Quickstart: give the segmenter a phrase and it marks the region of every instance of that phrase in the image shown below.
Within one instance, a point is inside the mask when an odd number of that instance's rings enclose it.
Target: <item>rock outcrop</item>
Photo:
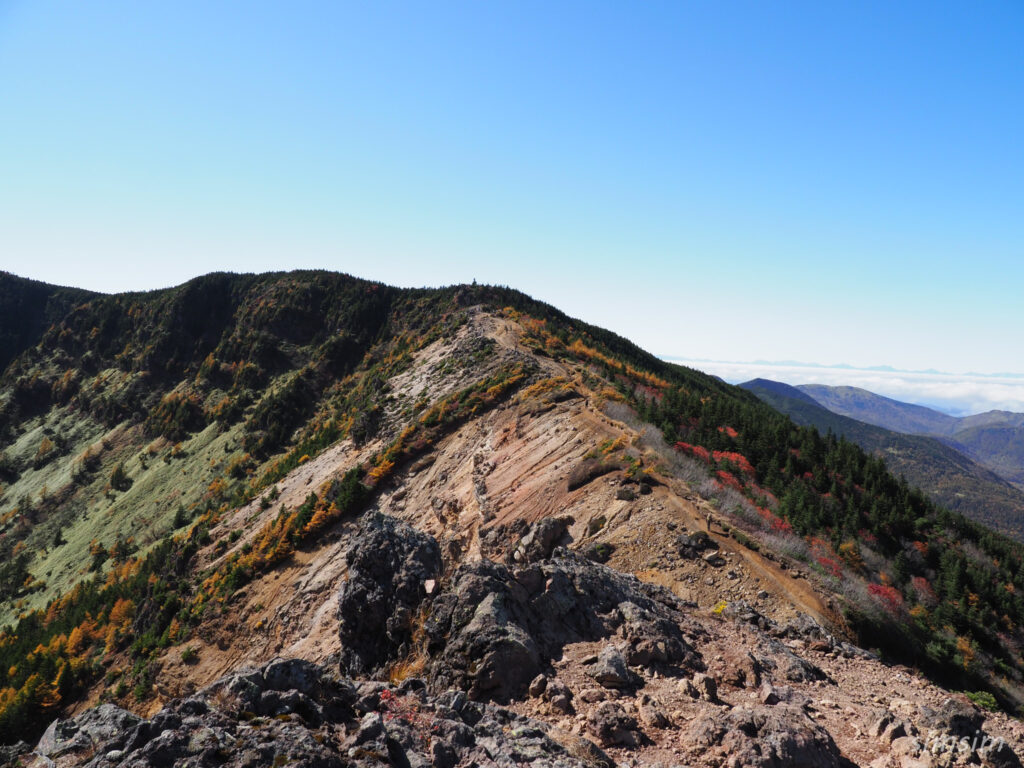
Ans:
[[[453,687],[466,690],[472,699],[491,699],[504,702],[525,692],[527,686],[569,643],[615,637],[619,645],[617,651],[627,663],[701,668],[700,657],[685,640],[680,627],[691,625],[679,600],[667,590],[649,585],[564,550],[556,550],[553,558],[516,569],[487,561],[465,564],[455,572],[449,585],[432,600],[430,617],[426,623],[428,678],[435,689]]]
[[[733,764],[755,768],[839,768],[842,764],[839,750],[829,733],[810,719],[801,708],[781,704],[774,706],[734,709],[723,716],[707,715],[694,722],[688,734],[695,744],[706,747],[720,746],[725,750]]]
[[[409,654],[425,654],[425,676],[434,692],[454,688],[466,691],[471,699],[504,702],[526,694],[529,683],[548,667],[567,643],[614,637],[620,688],[633,683],[626,664],[703,668],[698,655],[684,638],[680,627],[692,625],[680,600],[667,590],[644,583],[554,545],[565,535],[566,520],[546,520],[529,528],[508,559],[521,564],[521,568],[483,560],[464,564],[428,595],[424,585],[437,579],[442,567],[438,546],[434,538],[381,515],[362,525],[348,549],[349,577],[338,594],[343,674],[379,677]],[[422,648],[411,648],[414,629],[426,638]],[[421,626],[413,627],[417,615],[426,617]]]
[[[539,561],[550,557],[555,547],[565,541],[568,528],[572,521],[568,518],[546,518],[532,525],[512,549],[506,559],[508,565],[522,565]]]
[[[596,746],[496,706],[471,702],[462,691],[449,691],[433,697],[413,682],[397,688],[383,683],[351,681],[312,663],[292,659],[230,674],[192,696],[170,702],[154,718],[143,720],[113,705],[103,705],[72,719],[54,722],[36,748],[35,765],[140,768],[169,768],[175,766],[249,768],[288,765],[316,768],[378,768],[382,764],[452,768],[457,765],[528,765],[537,768],[582,768],[613,764]]]
[[[346,554],[349,572],[339,591],[339,629],[342,645],[342,668],[348,674],[355,676],[380,676],[389,664],[407,652],[416,615],[427,594],[427,585],[438,577],[441,567],[440,549],[435,539],[391,517],[379,515],[363,521]]]

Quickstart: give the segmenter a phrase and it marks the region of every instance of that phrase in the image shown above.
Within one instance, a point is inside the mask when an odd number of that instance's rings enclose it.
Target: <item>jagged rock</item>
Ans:
[[[701,694],[691,679],[684,679],[678,682],[678,689],[683,693],[693,699],[700,699]]]
[[[992,738],[985,733],[980,740],[981,745],[978,751],[985,762],[994,768],[1021,768],[1022,762],[1017,754],[1005,740]]]
[[[709,552],[703,556],[704,562],[711,566],[716,568],[724,566],[727,561],[717,552]]]
[[[779,703],[781,700],[774,686],[769,683],[765,682],[760,688],[758,692],[758,698],[761,703],[766,706],[772,706]]]
[[[678,631],[678,625],[665,615],[643,607],[627,599],[618,605],[618,612],[622,619],[617,632],[626,642],[623,652],[627,665],[647,667],[656,664],[672,664],[685,660],[688,655],[688,649]]]
[[[744,600],[739,600],[728,603],[722,614],[738,622],[752,625],[767,631],[772,627],[773,622],[762,615],[752,606]]]
[[[718,546],[705,531],[699,531],[691,534],[684,533],[676,538],[676,550],[679,555],[687,559],[696,559],[706,550],[717,550]]]
[[[986,716],[975,706],[957,698],[950,697],[944,700],[937,709],[926,707],[921,708],[919,724],[925,729],[956,736],[957,738],[966,737],[973,738],[981,729]]]
[[[482,553],[489,557],[504,559],[508,554],[508,541],[517,541],[529,530],[529,523],[521,519],[516,519],[503,524],[481,529],[479,541]]]
[[[671,722],[660,702],[645,694],[638,698],[638,712],[640,720],[647,727],[660,729],[669,727]]]
[[[354,740],[356,744],[364,744],[371,741],[375,741],[385,735],[385,729],[383,717],[380,712],[368,712],[361,720]]]
[[[267,664],[263,671],[263,677],[266,685],[270,690],[281,691],[293,690],[308,696],[315,696],[320,692],[319,688],[322,676],[320,667],[314,663],[301,659],[276,659]]]
[[[565,731],[557,727],[551,727],[548,732],[548,737],[565,748],[567,752],[585,763],[590,768],[616,768],[616,763],[590,740],[576,734]]]
[[[867,730],[867,734],[873,738],[882,738],[882,734],[886,732],[886,730],[896,719],[894,715],[890,712],[884,712],[873,720]]]
[[[957,697],[950,697],[943,701],[938,708],[921,707],[919,711],[918,730],[910,726],[911,734],[924,743],[927,750],[945,760],[950,760],[957,756],[971,758],[975,751],[983,758],[984,764],[1003,768],[1020,768],[1022,762],[1014,750],[1006,741],[993,736],[984,730],[985,714],[975,706]]]
[[[806,708],[810,706],[812,702],[808,696],[797,692],[790,686],[776,686],[764,681],[758,692],[758,697],[762,704],[769,706],[781,703],[788,704],[802,708]]]
[[[905,735],[901,735],[891,741],[890,752],[891,755],[898,758],[905,757],[915,758],[921,755],[923,745],[919,740],[913,737]]]
[[[637,720],[628,714],[620,704],[610,701],[604,701],[592,710],[587,719],[587,728],[597,739],[600,746],[636,746],[640,740]]]
[[[548,682],[547,678],[544,674],[540,674],[531,681],[528,690],[530,695],[534,697],[539,697],[545,692]]]
[[[837,643],[844,658],[858,658],[870,661],[879,661],[878,655],[864,649],[845,642]]]
[[[438,687],[457,687],[468,690],[472,699],[487,698],[506,701],[540,673],[542,656],[535,640],[523,625],[528,623],[521,618],[522,609],[528,602],[528,595],[521,585],[505,578],[498,565],[482,562],[456,576],[455,591],[443,594],[434,602],[434,610],[427,625],[428,647],[433,658],[430,675]]]
[[[809,682],[829,679],[821,668],[797,655],[779,641],[771,638],[767,638],[762,645],[763,654],[758,656],[758,660],[763,670],[778,673],[784,679],[790,682]]]
[[[414,617],[427,596],[423,583],[438,576],[441,568],[441,554],[436,540],[395,519],[380,515],[364,520],[345,556],[350,571],[339,591],[338,612],[342,670],[348,674],[358,676],[379,676],[390,662],[402,655],[411,637]]]
[[[761,663],[747,650],[727,657],[727,671],[723,680],[727,683],[737,687],[746,688],[757,688],[761,683],[761,677],[763,670]]]
[[[15,761],[18,756],[29,752],[33,747],[22,740],[10,745],[0,745],[0,766],[6,766],[9,764],[19,765]]]
[[[835,641],[833,637],[812,617],[804,613],[799,613],[796,618],[788,622],[785,626],[781,627],[775,632],[776,636],[794,639]]]
[[[689,738],[697,745],[706,747],[719,746],[724,748],[732,764],[760,768],[776,768],[780,766],[793,766],[801,768],[838,768],[842,764],[839,750],[828,732],[808,718],[800,708],[781,704],[772,707],[736,708],[724,715],[707,714],[695,721],[689,729]]]
[[[894,722],[895,718],[891,712],[886,711],[874,719],[868,730],[868,735],[876,739],[880,739],[886,728]]]
[[[569,525],[573,522],[571,518],[546,518],[532,525],[513,548],[506,559],[507,564],[524,564],[533,563],[550,557],[554,548],[562,542],[566,536]]]
[[[698,673],[693,676],[692,683],[694,687],[698,692],[700,698],[713,703],[718,701],[717,687],[717,683],[713,677],[703,673]]]
[[[625,658],[615,647],[608,646],[601,652],[596,663],[588,668],[587,673],[603,687],[617,689],[631,687],[635,682],[634,675],[629,671]]]
[[[685,616],[683,603],[666,589],[649,585],[559,548],[552,559],[532,564],[511,574],[507,566],[487,561],[468,562],[457,569],[446,588],[432,598],[430,616],[426,624],[427,678],[434,690],[456,687],[467,691],[472,699],[506,701],[522,692],[567,643],[602,639],[618,633],[627,639],[627,652],[696,670],[701,666],[699,658],[683,637],[680,627],[694,624]],[[654,650],[641,648],[637,641],[641,635],[654,642]]]
[[[122,747],[124,735],[139,724],[140,717],[112,704],[106,703],[84,713],[73,720],[56,720],[49,726],[40,739],[35,749],[38,754],[51,760],[56,760],[68,755],[70,764],[74,764],[73,757],[77,755],[90,754],[97,749],[97,745],[107,742],[114,742],[113,748]]]
[[[781,668],[784,679],[790,682],[806,683],[810,682],[823,681],[835,684],[821,668],[792,653]]]
[[[544,697],[550,704],[554,711],[565,714],[569,714],[573,712],[573,707],[572,702],[573,694],[566,684],[558,680],[552,680],[548,685]]]
[[[151,720],[141,720],[109,704],[69,720],[57,721],[36,748],[48,765],[139,768],[169,768],[173,766],[248,768],[277,765],[300,765],[312,768],[378,768],[383,763],[413,768],[454,768],[458,765],[529,765],[533,768],[611,768],[612,762],[596,745],[561,732],[550,734],[547,726],[498,707],[469,702],[464,693],[453,690],[432,698],[423,690],[407,690],[377,683],[355,685],[321,667],[304,662],[278,661],[258,670],[245,670],[227,676],[188,699],[173,699]],[[323,723],[315,726],[296,713],[280,717],[261,716],[251,709],[270,693],[277,693],[282,702],[305,696],[313,710],[323,713]],[[69,735],[82,743],[82,748],[63,752]],[[302,690],[285,686],[302,685]]]
[[[883,743],[892,743],[896,740],[908,735],[907,725],[902,721],[898,720],[888,724],[881,734],[880,739]]]
[[[578,695],[578,698],[585,703],[595,703],[606,700],[608,696],[607,692],[605,690],[598,688],[583,689]]]

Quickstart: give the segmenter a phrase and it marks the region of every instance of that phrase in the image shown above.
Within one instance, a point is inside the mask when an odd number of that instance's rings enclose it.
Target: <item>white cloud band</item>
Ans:
[[[997,409],[1024,413],[1024,376],[1010,375],[957,374],[864,369],[779,363],[741,363],[665,358],[674,362],[718,376],[731,383],[740,383],[756,378],[772,379],[792,385],[815,384],[856,386],[898,400],[927,406],[955,415],[960,416]]]

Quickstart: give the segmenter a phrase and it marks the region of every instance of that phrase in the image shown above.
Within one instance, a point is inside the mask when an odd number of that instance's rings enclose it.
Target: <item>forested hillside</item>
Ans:
[[[834,387],[822,385],[800,385],[799,391],[814,398],[819,404],[836,414],[845,415],[866,423],[908,435],[933,436],[1017,487],[1024,487],[1024,415],[1000,409],[957,418],[926,407],[901,402],[854,387]]]
[[[1024,542],[1024,492],[938,438],[898,433],[834,413],[819,405],[802,390],[784,384],[759,379],[739,385],[803,426],[813,426],[824,434],[830,431],[857,444],[869,453],[882,457],[893,474],[905,476],[909,482],[927,492],[934,501],[973,520],[983,523]]]

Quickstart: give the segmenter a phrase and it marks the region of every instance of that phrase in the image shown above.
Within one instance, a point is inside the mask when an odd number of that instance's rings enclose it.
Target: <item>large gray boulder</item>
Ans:
[[[703,747],[722,746],[735,764],[757,768],[838,768],[843,764],[839,750],[831,736],[824,728],[814,722],[798,707],[782,704],[774,706],[759,706],[751,708],[736,708],[724,715],[710,712],[694,722],[689,731],[689,737],[695,745]]]
[[[506,558],[507,564],[527,564],[549,558],[557,545],[566,542],[568,527],[572,522],[572,518],[546,518],[533,524],[510,551]]]
[[[418,612],[427,594],[426,584],[437,577],[441,569],[441,554],[436,540],[393,518],[377,515],[363,521],[346,554],[348,577],[339,590],[339,632],[342,646],[341,663],[344,673],[354,676],[379,676],[386,672],[388,665],[406,653]]]
[[[37,754],[51,761],[62,763],[73,763],[77,755],[90,752],[96,749],[97,745],[123,738],[126,733],[139,724],[141,718],[113,704],[105,703],[85,712],[74,720],[56,720],[49,726],[40,739],[35,750]]]
[[[588,668],[587,672],[594,680],[605,688],[616,689],[630,688],[636,682],[635,677],[628,667],[625,658],[616,648],[608,646],[600,653],[596,662]]]

